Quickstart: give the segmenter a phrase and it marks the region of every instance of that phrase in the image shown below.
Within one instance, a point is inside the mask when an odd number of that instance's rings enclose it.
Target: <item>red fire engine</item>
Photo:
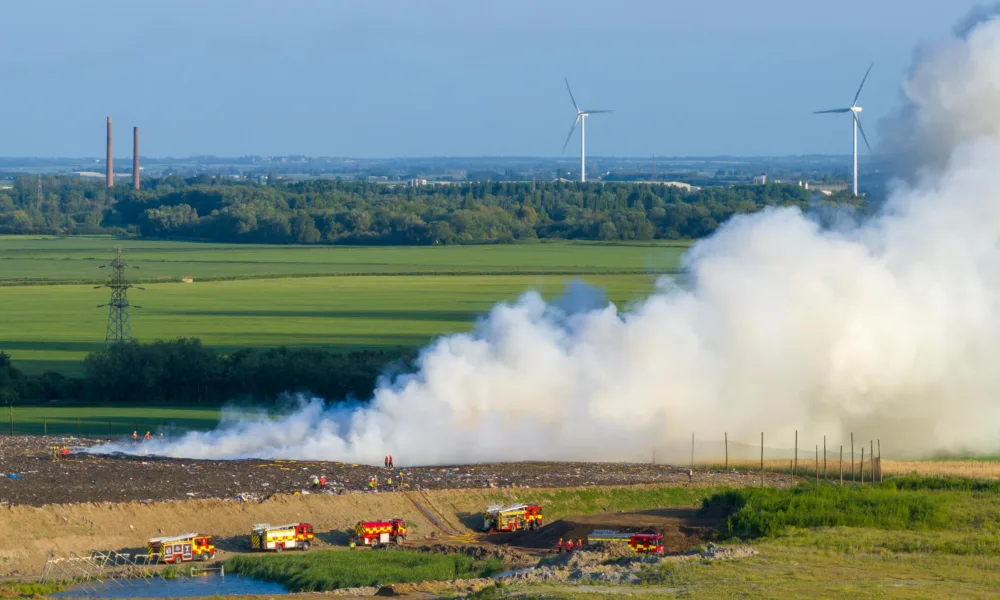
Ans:
[[[384,521],[362,521],[357,524],[350,538],[351,546],[360,545],[366,545],[374,547],[390,544],[402,544],[406,538],[406,522],[402,519],[391,519]]]
[[[643,533],[623,532],[617,532],[610,530],[594,530],[588,535],[587,540],[588,544],[603,543],[621,543],[626,544],[633,550],[638,553],[663,553],[664,549],[663,544],[663,538],[662,534],[647,532]]]
[[[150,558],[156,557],[156,560],[168,563],[185,562],[195,560],[209,560],[215,557],[215,548],[212,536],[200,535],[193,532],[178,536],[153,538],[149,540],[147,547],[147,553]]]
[[[501,531],[510,532],[520,530],[532,530],[541,528],[543,523],[542,508],[537,505],[516,504],[511,506],[493,505],[488,506],[484,512],[483,531]]]

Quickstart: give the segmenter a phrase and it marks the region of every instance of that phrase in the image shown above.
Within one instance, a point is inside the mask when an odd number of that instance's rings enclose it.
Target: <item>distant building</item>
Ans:
[[[766,185],[767,179],[766,173],[762,173],[760,176],[754,177],[753,182],[754,185]]]
[[[410,178],[409,183],[410,187],[416,187],[428,184],[427,183],[427,180],[419,178]]]

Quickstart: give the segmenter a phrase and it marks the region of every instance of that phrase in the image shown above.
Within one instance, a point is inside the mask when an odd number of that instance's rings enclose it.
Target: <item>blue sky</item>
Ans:
[[[131,126],[141,126],[144,156],[275,154],[381,157],[406,156],[558,155],[574,115],[562,81],[565,74],[582,106],[617,110],[588,120],[588,154],[625,156],[670,155],[849,153],[851,120],[845,115],[811,116],[809,111],[848,105],[870,60],[877,62],[861,99],[867,133],[877,139],[877,118],[897,104],[899,84],[917,44],[945,37],[976,2],[964,0],[845,0],[822,3],[800,0],[401,0],[397,1],[281,0],[107,0],[99,2],[35,0],[5,3],[0,39],[0,156],[101,156],[106,115],[114,116],[118,156],[129,156]],[[565,154],[579,154],[579,140],[575,137]]]

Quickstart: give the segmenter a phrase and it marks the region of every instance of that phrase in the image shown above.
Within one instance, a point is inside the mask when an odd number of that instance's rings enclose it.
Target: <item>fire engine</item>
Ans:
[[[251,548],[259,550],[272,550],[280,552],[286,549],[296,549],[307,550],[314,539],[312,524],[304,523],[293,523],[281,525],[258,524],[253,526],[251,532]]]
[[[590,533],[587,539],[588,544],[601,543],[621,543],[626,544],[633,550],[638,553],[663,553],[664,549],[663,544],[663,538],[662,534],[647,532],[640,533],[628,532],[616,532],[612,530],[595,530]]]
[[[168,537],[159,537],[150,539],[147,546],[147,553],[150,558],[157,557],[159,561],[169,563],[186,562],[196,560],[206,561],[215,558],[215,548],[212,537],[195,533],[188,533],[183,535]]]
[[[510,506],[494,505],[488,506],[484,513],[484,523],[483,530],[487,532],[492,531],[516,531],[520,529],[533,530],[540,528],[543,520],[541,507],[537,505],[515,504]]]
[[[374,547],[390,544],[400,544],[405,541],[407,532],[405,520],[401,519],[391,519],[384,521],[364,521],[358,522],[350,539],[353,545],[366,545]]]

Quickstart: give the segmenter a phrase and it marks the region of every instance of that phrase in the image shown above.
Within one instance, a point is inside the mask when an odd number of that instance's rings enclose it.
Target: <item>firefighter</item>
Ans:
[[[63,457],[67,457],[69,453],[67,447],[63,446],[60,451],[60,455]]]
[[[582,550],[583,546],[582,538],[578,538],[577,543],[577,548]]]
[[[566,543],[566,551],[567,553],[571,553],[573,549],[573,543],[572,539],[568,539]]]
[[[132,436],[134,445],[136,443],[137,443],[138,438],[137,431],[133,431],[133,436]]]
[[[144,441],[150,441],[152,436],[150,431],[145,432]]]
[[[392,479],[391,474],[387,479],[387,487],[391,487],[392,485]]]
[[[562,553],[564,541],[563,538],[560,538],[557,545],[557,553]]]
[[[388,468],[389,466],[389,457],[387,454],[384,458],[384,468]]]
[[[319,477],[318,484],[321,489],[325,489],[326,487],[327,480],[324,474]]]
[[[693,470],[690,468],[689,468],[687,473],[689,478],[689,482],[693,481]]]
[[[394,468],[393,459],[392,455],[390,454],[388,457],[388,466],[391,470],[392,469]]]
[[[320,483],[320,480],[318,476],[314,475],[313,475],[311,479],[311,485],[314,489],[319,487]]]

